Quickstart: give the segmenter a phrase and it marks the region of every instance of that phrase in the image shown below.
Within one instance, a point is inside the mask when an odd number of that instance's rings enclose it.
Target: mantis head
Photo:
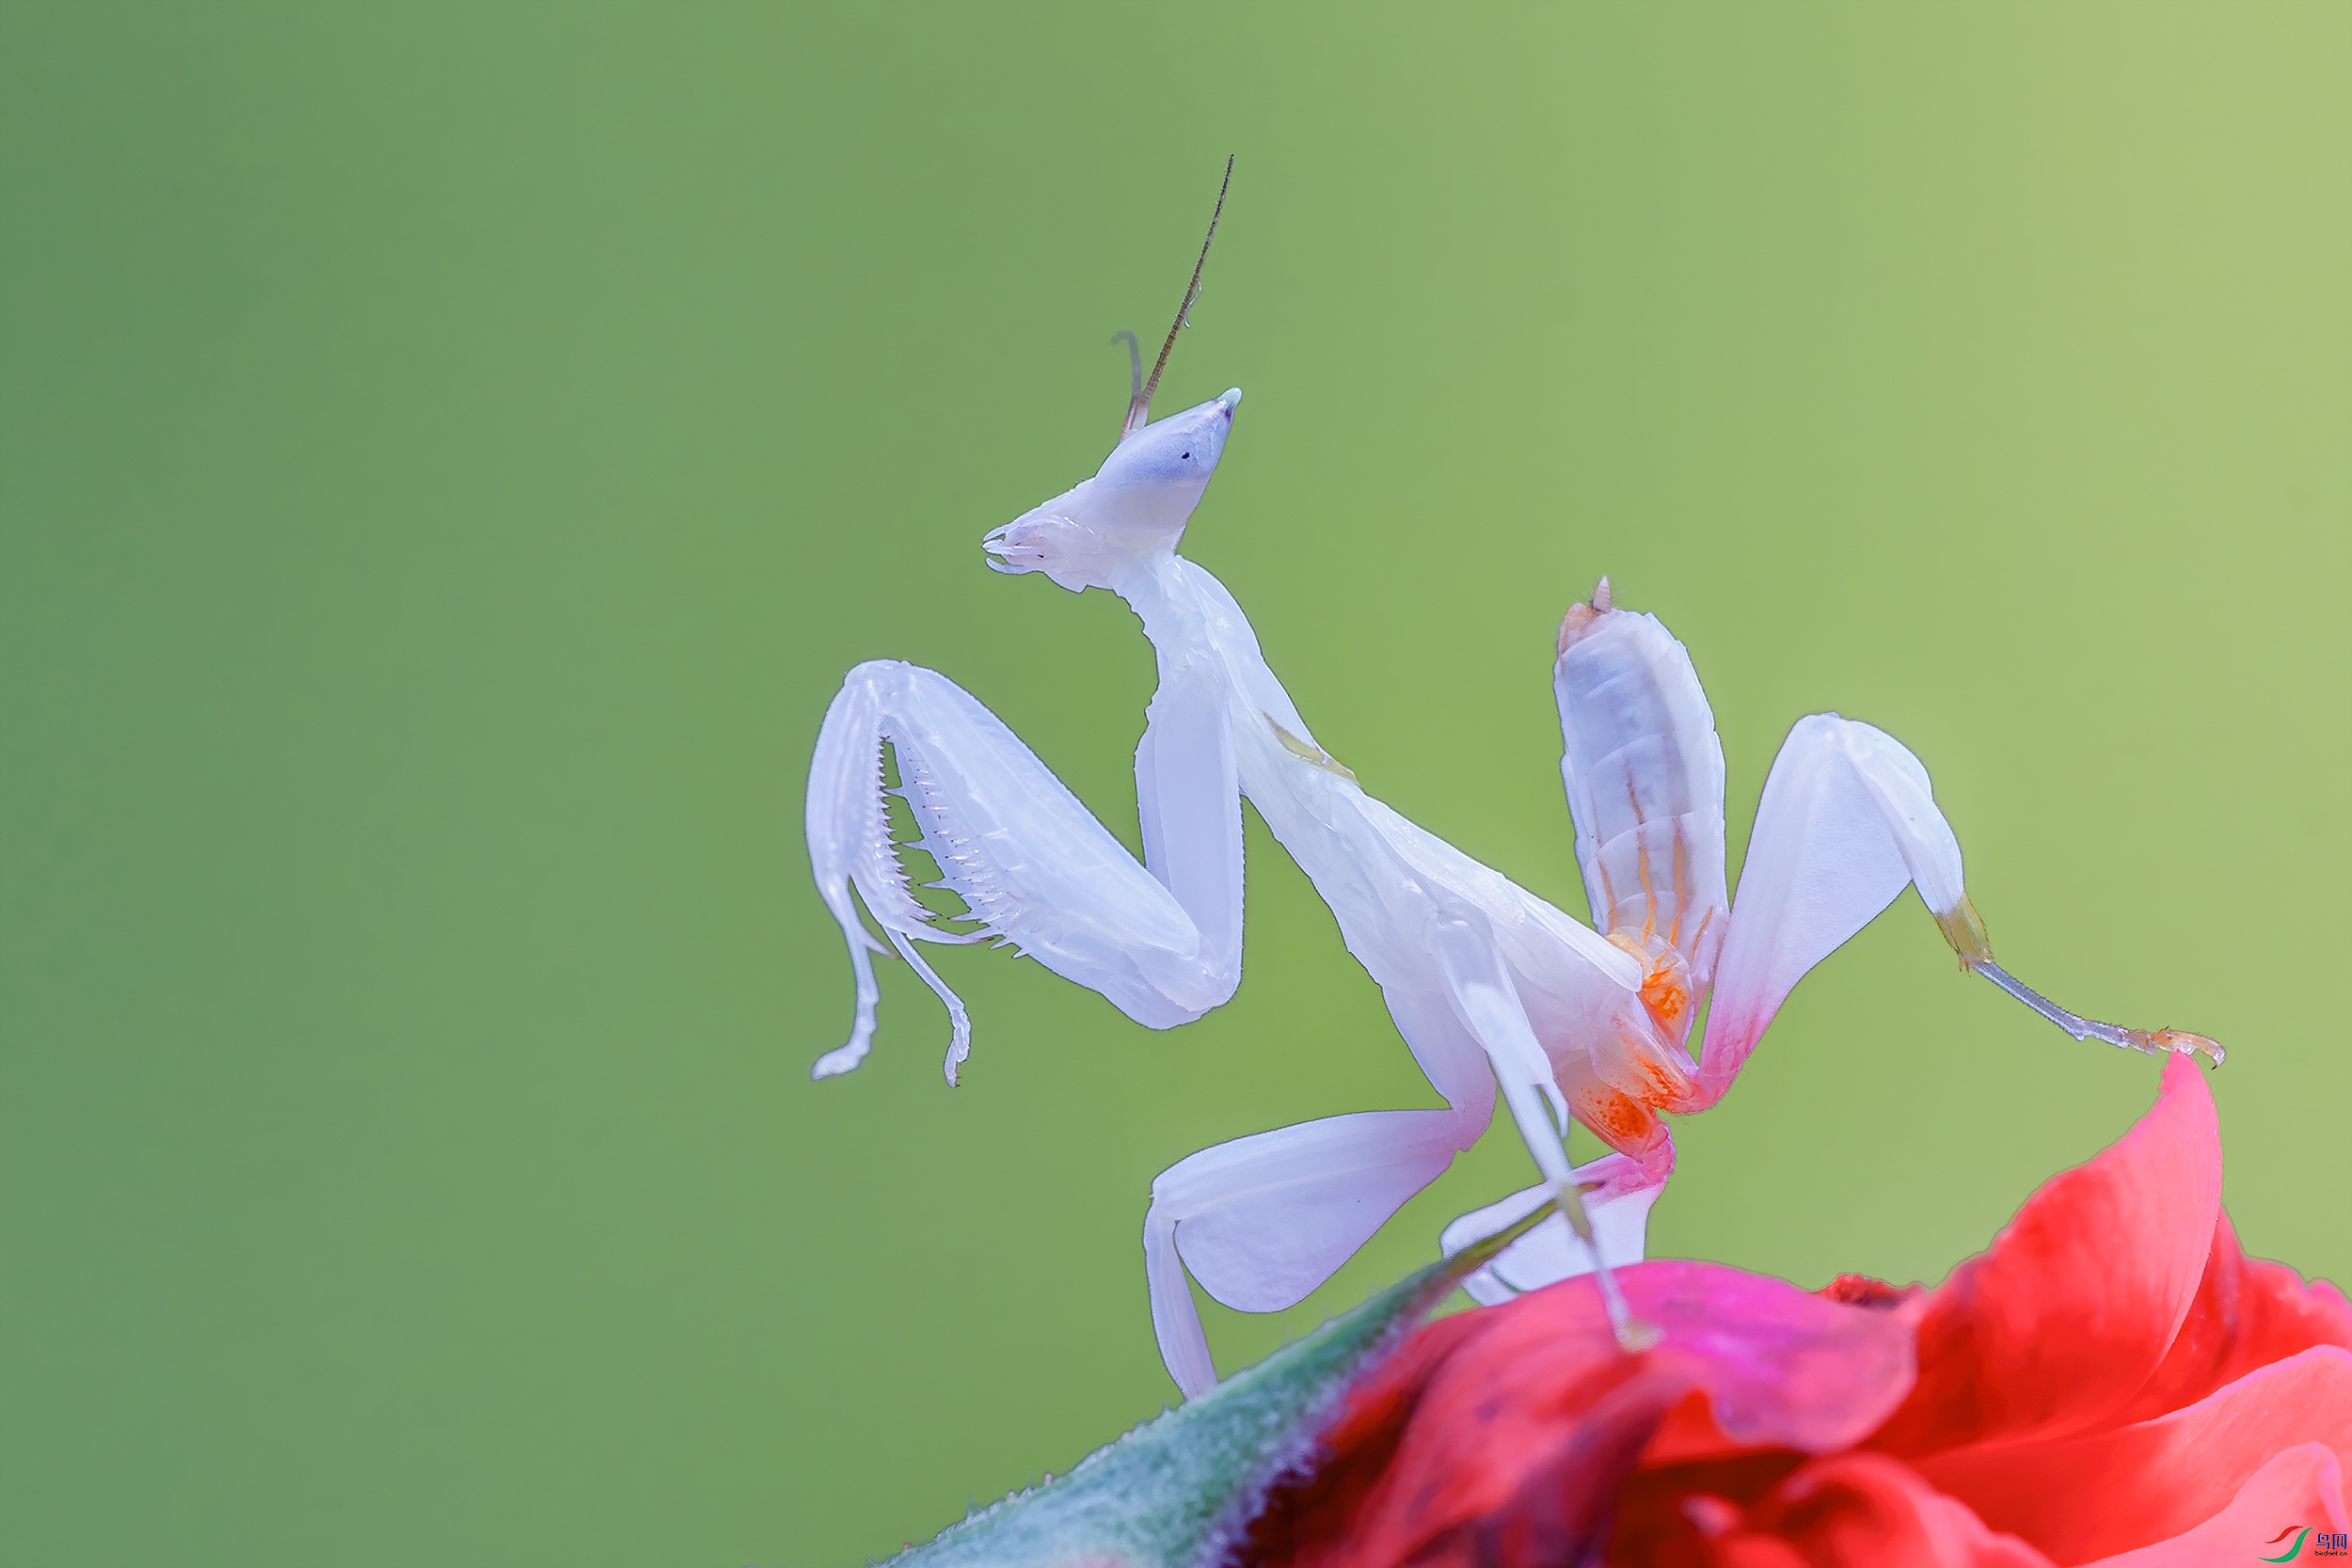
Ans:
[[[1139,349],[1132,333],[1123,333],[1131,360],[1131,396],[1118,443],[1093,477],[993,531],[982,541],[993,569],[1010,574],[1042,571],[1060,586],[1075,591],[1091,586],[1113,588],[1123,568],[1140,565],[1173,550],[1216,465],[1243,393],[1234,388],[1216,399],[1154,422],[1149,420],[1150,404],[1176,340],[1199,293],[1201,274],[1221,212],[1226,190],[1222,186],[1199,261],[1149,381],[1143,376]],[[1229,188],[1232,163],[1230,157],[1224,182]]]
[[[1112,587],[1122,567],[1141,564],[1173,550],[1220,457],[1242,392],[1236,388],[1211,401],[1139,428],[1115,447],[1095,476],[990,533],[983,542],[994,570],[1015,574],[1041,570],[1063,588]]]

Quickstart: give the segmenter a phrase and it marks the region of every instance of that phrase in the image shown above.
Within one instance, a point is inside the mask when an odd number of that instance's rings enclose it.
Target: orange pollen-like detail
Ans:
[[[1611,931],[1606,940],[1644,964],[1644,976],[1638,994],[1658,1022],[1673,1034],[1686,1020],[1692,1005],[1688,962],[1679,949],[1661,942],[1653,930],[1637,932]]]
[[[1626,779],[1626,796],[1636,823],[1636,869],[1645,898],[1645,913],[1640,936],[1645,942],[1654,934],[1657,922],[1658,895],[1650,878],[1648,847],[1641,830],[1646,826],[1632,774],[1629,768]]]
[[[1639,1028],[1629,1019],[1619,1019],[1616,1033],[1624,1053],[1611,1056],[1612,1065],[1630,1069],[1631,1085],[1622,1077],[1603,1075],[1611,1086],[1628,1093],[1654,1110],[1671,1110],[1687,1104],[1695,1087],[1692,1075],[1693,1066],[1674,1043],[1682,1031],[1667,1028],[1668,1039],[1658,1038],[1651,1031]],[[1597,1055],[1596,1068],[1602,1066]]]
[[[1679,945],[1679,930],[1685,906],[1689,897],[1690,871],[1688,847],[1685,836],[1683,816],[1678,814],[1671,819],[1673,831],[1673,879],[1676,902],[1673,920],[1666,938],[1670,945]]]
[[[1616,1151],[1638,1157],[1654,1146],[1663,1130],[1653,1113],[1634,1098],[1605,1086],[1589,1085],[1577,1094],[1571,1107],[1578,1118]]]
[[[1641,1089],[1630,1097],[1648,1108],[1661,1109],[1677,1102],[1687,1090],[1688,1085],[1668,1070],[1666,1065],[1645,1051],[1629,1052],[1629,1064],[1643,1080]]]
[[[1702,915],[1698,927],[1692,932],[1689,949],[1694,953],[1700,951],[1706,931],[1716,911],[1711,905]]]
[[[1640,994],[1646,1007],[1661,1023],[1671,1028],[1684,1019],[1690,1006],[1690,991],[1681,975],[1681,964],[1668,959],[1653,967],[1645,976]]]

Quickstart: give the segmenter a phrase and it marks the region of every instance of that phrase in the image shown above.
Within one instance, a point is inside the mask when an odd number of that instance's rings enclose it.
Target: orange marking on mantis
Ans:
[[[1608,934],[1607,941],[1641,962],[1644,975],[1638,992],[1653,1018],[1676,1038],[1681,1037],[1693,1001],[1688,961],[1678,948],[1661,943],[1654,934],[1638,935],[1614,931]],[[1644,1054],[1648,1048],[1629,1037],[1627,1042],[1638,1056]]]
[[[1690,1006],[1690,990],[1680,973],[1684,967],[1677,953],[1654,965],[1645,975],[1640,993],[1645,1006],[1661,1023],[1671,1028],[1683,1019]]]
[[[1632,1091],[1625,1091],[1620,1085],[1612,1085],[1647,1107],[1663,1107],[1677,1102],[1691,1089],[1689,1076],[1657,1052],[1652,1044],[1620,1026],[1618,1037],[1626,1049],[1625,1060],[1642,1081]]]
[[[1678,814],[1673,820],[1674,833],[1674,882],[1676,896],[1674,918],[1667,936],[1668,943],[1678,945],[1679,924],[1689,898],[1687,884],[1689,870],[1687,843],[1684,831],[1684,817]]]
[[[1642,935],[1645,942],[1654,932],[1657,909],[1657,897],[1649,874],[1646,839],[1642,830],[1647,825],[1642,812],[1631,771],[1629,767],[1626,776],[1626,792],[1636,821],[1637,872],[1646,898],[1646,913],[1642,928]]]
[[[1694,968],[1705,949],[1705,938],[1718,907],[1710,904],[1703,913],[1697,926],[1693,931],[1687,951],[1690,965]],[[1686,999],[1686,1003],[1695,1003],[1695,992]]]
[[[1637,1157],[1654,1148],[1664,1131],[1653,1113],[1634,1098],[1605,1086],[1590,1085],[1577,1093],[1572,1107],[1579,1119],[1616,1151]]]

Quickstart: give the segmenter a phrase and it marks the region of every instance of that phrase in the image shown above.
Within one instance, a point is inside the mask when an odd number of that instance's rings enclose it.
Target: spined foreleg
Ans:
[[[812,1075],[825,1077],[855,1068],[870,1044],[877,997],[868,954],[881,950],[857,917],[852,887],[890,941],[947,1006],[955,1027],[946,1069],[950,1083],[968,1051],[969,1024],[961,1003],[914,951],[913,942],[1008,942],[1058,974],[1103,994],[1136,1021],[1157,1028],[1188,1022],[1230,997],[1238,980],[1241,877],[1238,797],[1216,690],[1204,675],[1182,670],[1161,689],[1137,761],[1149,869],[1126,850],[1005,724],[946,676],[908,663],[878,661],[857,666],[828,710],[810,771],[807,837],[817,880],[847,940],[857,982],[856,1022],[848,1043],[819,1058]],[[883,744],[895,748],[903,795],[949,890],[963,899],[977,930],[946,931],[914,896],[889,832],[882,769]]]

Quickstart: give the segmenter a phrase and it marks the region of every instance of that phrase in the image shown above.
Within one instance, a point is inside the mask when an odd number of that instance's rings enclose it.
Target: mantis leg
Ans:
[[[1188,1399],[1215,1386],[1216,1373],[1185,1277],[1186,1267],[1215,1299],[1240,1311],[1269,1312],[1293,1306],[1323,1283],[1411,1196],[1448,1167],[1455,1153],[1474,1143],[1491,1117],[1491,1101],[1454,1109],[1360,1112],[1295,1125],[1214,1146],[1177,1164],[1155,1180],[1143,1236],[1155,1333],[1169,1372]]]
[[[1908,750],[1882,730],[1832,714],[1809,716],[1793,727],[1768,777],[1715,977],[1694,1101],[1671,1109],[1699,1109],[1719,1100],[1797,981],[1913,884],[1962,961],[2074,1036],[2153,1053],[2202,1051],[2219,1060],[2214,1042],[2184,1032],[2131,1030],[2082,1018],[2046,1002],[1993,963],[1986,930],[1965,894],[1961,847],[1935,802],[1927,770]]]
[[[1593,1258],[1592,1269],[1620,1342],[1630,1351],[1649,1341],[1653,1331],[1634,1323],[1601,1252],[1578,1178],[1568,1163],[1563,1139],[1571,1112],[1556,1073],[1532,1025],[1491,934],[1464,914],[1448,911],[1430,922],[1427,938],[1461,1022],[1486,1051],[1500,1085],[1530,1151],[1570,1227]],[[1546,1120],[1546,1101],[1557,1121]]]
[[[1980,946],[1982,930],[1965,898],[1960,846],[1934,801],[1927,770],[1902,744],[1872,726],[1827,714],[1804,717],[1790,730],[1767,779],[1730,917],[1700,1056],[1699,1096],[1706,1105],[1720,1098],[1798,980],[1881,912],[1914,880],[1948,935],[1972,930]]]
[[[1595,1240],[1590,1247],[1575,1236],[1565,1215],[1552,1215],[1465,1280],[1463,1290],[1482,1305],[1495,1305],[1528,1291],[1593,1272],[1597,1264],[1613,1269],[1639,1263],[1645,1257],[1647,1216],[1672,1173],[1674,1155],[1670,1140],[1660,1153],[1640,1161],[1615,1151],[1573,1168],[1570,1174],[1581,1190]],[[1448,1258],[1516,1223],[1554,1196],[1555,1186],[1547,1180],[1459,1218],[1444,1229],[1439,1243]]]
[[[946,1069],[950,1084],[968,1051],[969,1027],[961,1002],[916,955],[912,942],[1009,942],[1056,973],[1099,992],[1142,1024],[1170,1028],[1228,1000],[1239,979],[1241,833],[1232,753],[1213,684],[1201,673],[1183,669],[1156,698],[1137,765],[1149,867],[1137,862],[1003,722],[946,677],[909,663],[876,661],[853,669],[828,711],[810,768],[806,834],[818,885],[847,941],[858,987],[855,1023],[848,1043],[818,1059],[812,1075],[820,1078],[853,1069],[868,1050],[878,996],[868,955],[881,950],[859,920],[851,887],[894,945],[948,1006],[955,1026]],[[977,930],[944,931],[913,895],[888,831],[882,764],[884,742],[896,748],[903,795],[950,890],[961,897]]]

